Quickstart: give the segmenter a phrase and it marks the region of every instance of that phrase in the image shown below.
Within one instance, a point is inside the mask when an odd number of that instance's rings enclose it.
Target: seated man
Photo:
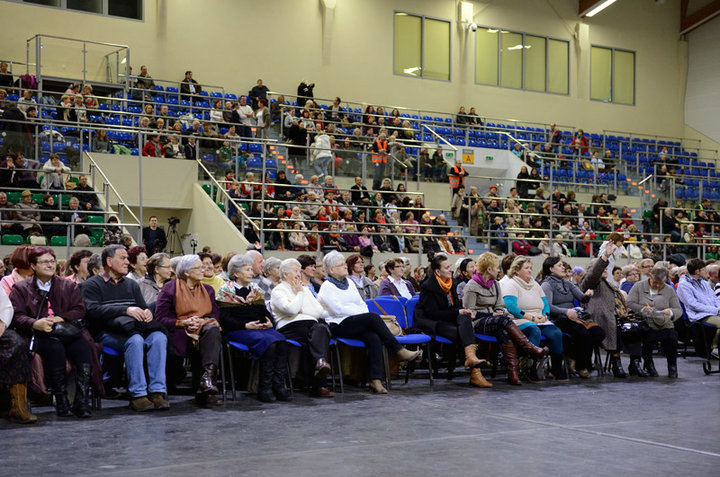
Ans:
[[[134,281],[124,277],[128,272],[128,253],[122,245],[115,244],[104,248],[101,256],[104,272],[90,278],[83,283],[82,292],[85,300],[87,312],[86,316],[92,329],[97,333],[97,340],[109,347],[124,353],[128,379],[128,390],[131,396],[130,403],[131,409],[140,412],[156,409],[169,409],[169,404],[165,397],[166,389],[165,373],[167,349],[167,340],[164,327],[153,318],[152,312],[148,310],[138,284]],[[150,380],[149,387],[145,377],[144,360],[147,349],[147,367]]]
[[[97,194],[93,187],[88,184],[88,175],[79,175],[79,182],[74,192],[80,202],[80,207],[88,211],[92,210],[95,211],[102,211],[99,205]]]
[[[720,332],[720,299],[709,285],[706,263],[702,260],[695,258],[687,261],[687,274],[681,276],[677,288],[678,297],[685,307],[688,318],[692,323],[703,322],[713,325],[717,329],[712,340],[712,355],[718,357],[718,336]]]
[[[185,72],[185,77],[181,83],[180,91],[186,100],[191,100],[194,102],[200,101],[203,99],[199,96],[203,88],[193,78],[193,72],[189,70]]]
[[[28,190],[24,190],[21,195],[21,201],[15,205],[15,214],[16,220],[22,221],[21,225],[25,236],[29,235],[31,232],[38,231],[42,232],[42,228],[40,224],[36,223],[42,219],[37,204],[33,202],[33,198],[32,193]]]
[[[31,159],[26,159],[22,152],[17,152],[14,162],[15,174],[13,180],[14,186],[21,188],[40,189],[40,186],[37,180],[37,173],[36,171],[40,169],[40,164],[38,161]]]

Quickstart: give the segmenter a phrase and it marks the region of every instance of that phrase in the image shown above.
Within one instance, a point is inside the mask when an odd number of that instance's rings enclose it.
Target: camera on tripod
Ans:
[[[172,216],[168,218],[168,224],[173,227],[180,223],[180,219],[176,217]]]

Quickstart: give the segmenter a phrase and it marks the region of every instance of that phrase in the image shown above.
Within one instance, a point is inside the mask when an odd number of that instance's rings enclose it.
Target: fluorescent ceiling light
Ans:
[[[593,8],[584,15],[584,16],[588,17],[592,17],[598,13],[605,9],[617,1],[618,0],[605,0]]]

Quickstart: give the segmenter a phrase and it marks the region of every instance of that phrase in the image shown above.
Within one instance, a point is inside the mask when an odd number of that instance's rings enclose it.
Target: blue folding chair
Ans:
[[[374,299],[365,300],[369,311],[384,315],[390,315],[394,316],[403,330],[405,330],[411,327],[412,318],[406,315],[405,302],[409,301],[403,297],[387,296],[381,296]],[[431,360],[429,358],[431,350],[430,345],[432,338],[424,334],[405,334],[407,335],[396,336],[397,341],[404,346],[419,346],[426,345],[426,354],[428,358],[431,386],[434,382]],[[405,385],[409,380],[411,363],[407,363],[406,370]]]

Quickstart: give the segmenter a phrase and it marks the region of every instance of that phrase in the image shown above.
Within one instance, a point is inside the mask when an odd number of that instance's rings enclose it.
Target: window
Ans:
[[[450,77],[450,21],[399,12],[394,14],[394,73],[400,75],[449,81]]]
[[[144,8],[144,0],[9,0],[24,3],[54,7],[75,11],[94,13],[109,16],[113,16],[131,19],[143,20]]]
[[[596,46],[591,46],[591,80],[590,91],[591,99],[606,102],[631,105],[635,105],[635,52]]]
[[[487,27],[478,27],[475,35],[476,49],[475,82],[480,84],[560,94],[569,94],[569,41]]]

